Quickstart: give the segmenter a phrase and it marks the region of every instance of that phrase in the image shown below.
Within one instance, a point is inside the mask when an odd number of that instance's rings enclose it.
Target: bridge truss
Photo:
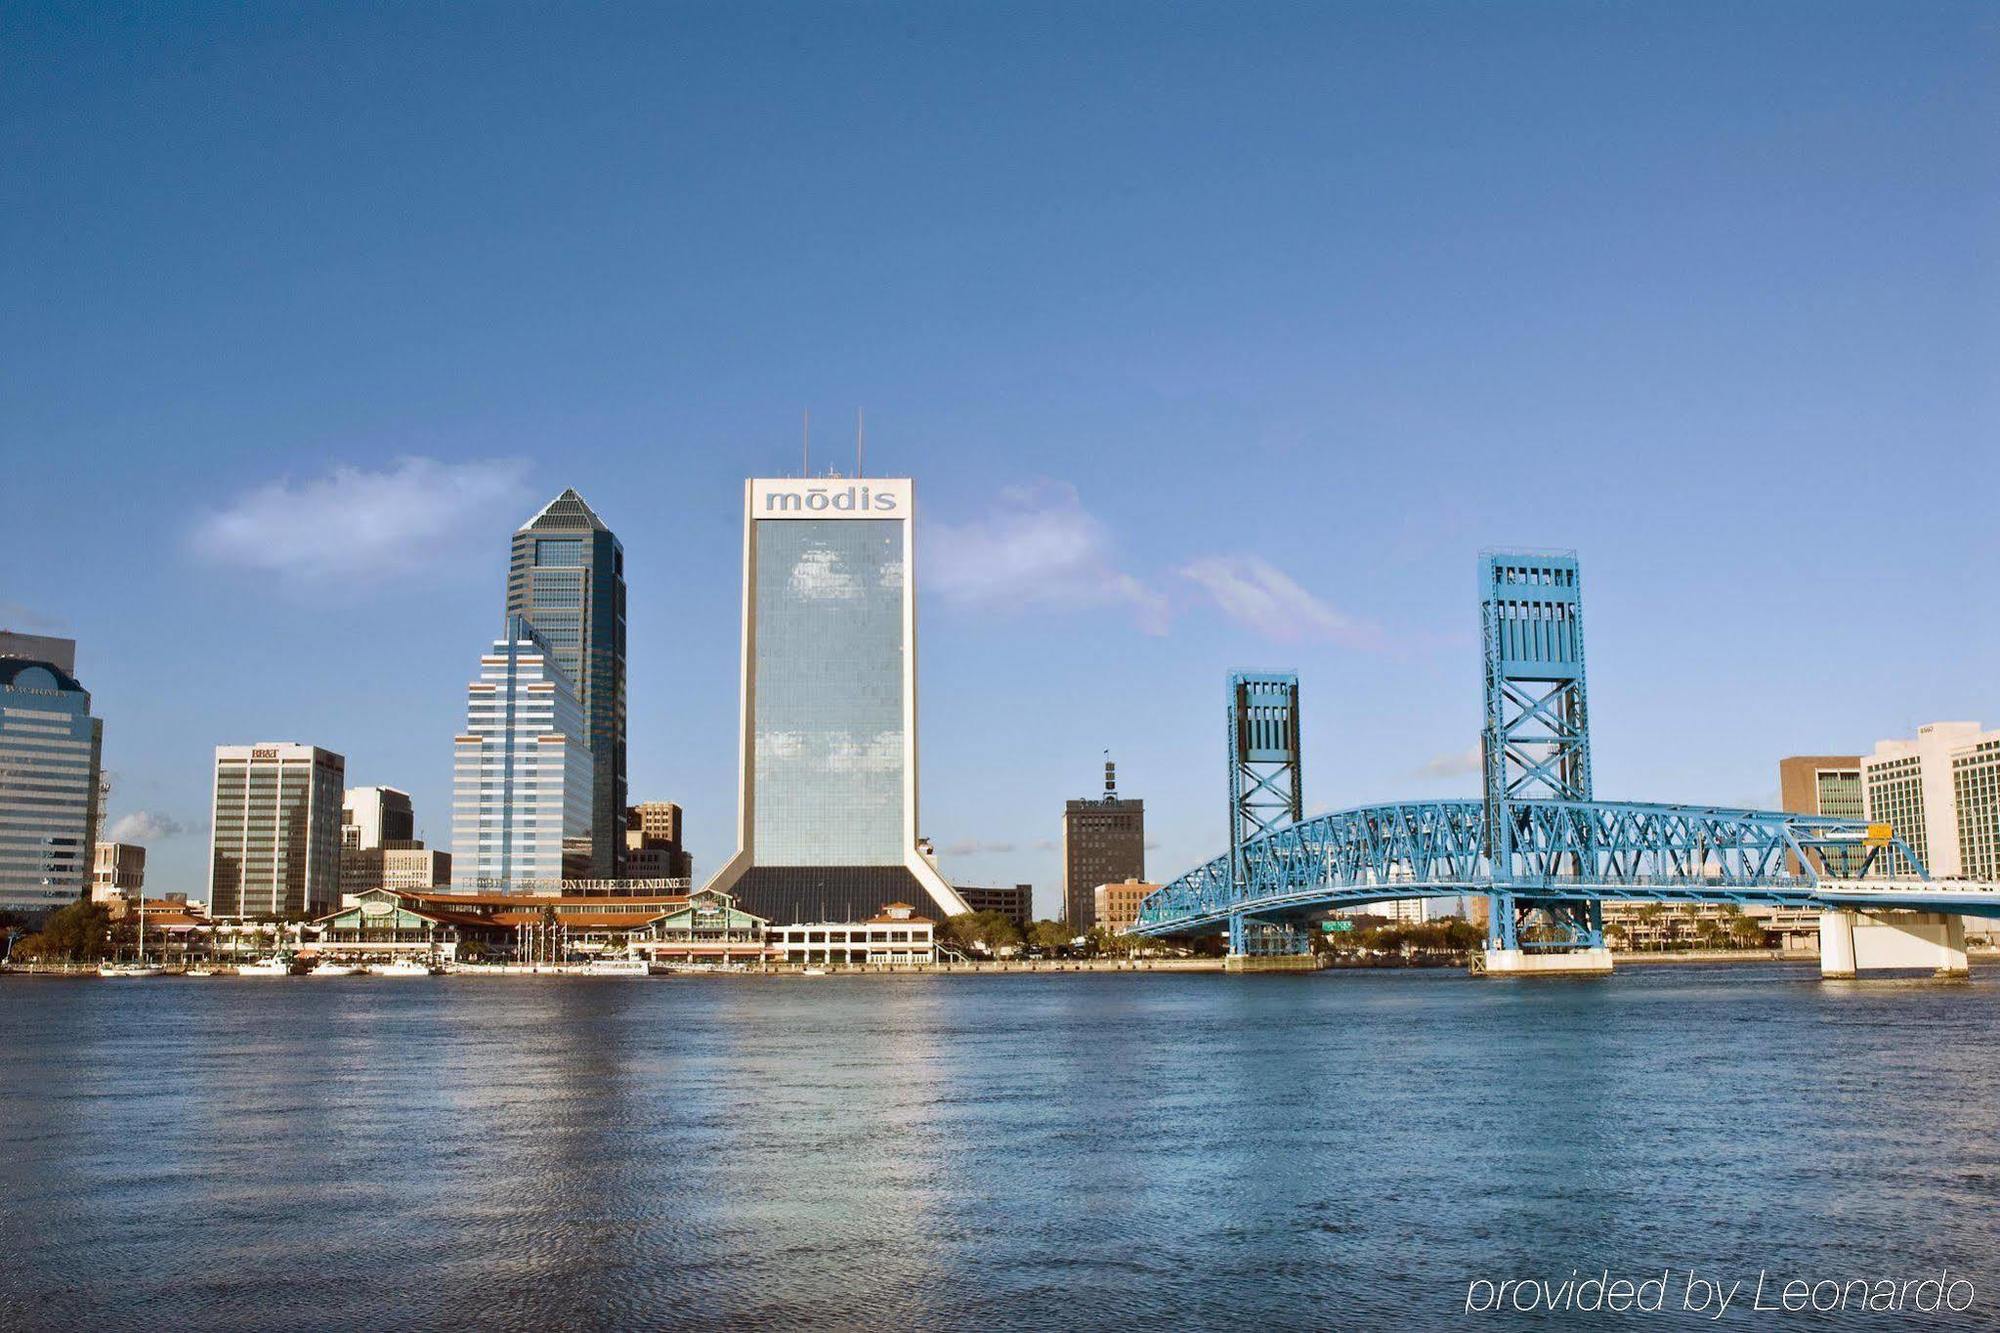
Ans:
[[[1159,936],[1226,928],[1232,955],[1304,949],[1302,927],[1337,910],[1385,900],[1482,894],[1490,900],[1488,951],[1596,949],[1603,944],[1601,904],[1607,900],[1893,909],[2000,917],[2000,885],[1933,884],[1915,852],[1886,825],[1805,814],[1682,805],[1597,801],[1593,795],[1578,561],[1574,553],[1483,552],[1479,559],[1484,695],[1481,798],[1373,805],[1300,820],[1298,677],[1285,673],[1231,677],[1230,851],[1152,893],[1140,907],[1135,933]]]
[[[1489,802],[1464,798],[1368,806],[1321,815],[1265,834],[1167,884],[1143,902],[1135,932],[1150,935],[1193,933],[1224,926],[1235,915],[1296,927],[1339,910],[1384,900],[1504,892],[1526,909],[1620,901],[1725,902],[1820,908],[1846,897],[1897,906],[1870,875],[1889,850],[1921,867],[1909,845],[1860,821],[1792,813],[1631,802],[1516,800],[1505,805],[1506,830],[1489,829]],[[1513,947],[1569,947],[1573,941],[1559,924]],[[1906,884],[1914,906],[1935,907],[1938,890],[1920,879]],[[1509,847],[1509,864],[1497,875],[1491,848]],[[1985,914],[1985,906],[1967,905],[1952,909]]]

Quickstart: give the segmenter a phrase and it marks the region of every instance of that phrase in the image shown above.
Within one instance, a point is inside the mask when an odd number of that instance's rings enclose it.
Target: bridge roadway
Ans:
[[[1936,925],[1940,972],[1963,971],[1963,916],[2000,918],[2000,884],[1932,881],[1911,847],[1879,826],[1831,817],[1717,807],[1596,801],[1514,800],[1504,806],[1516,852],[1498,874],[1488,854],[1487,806],[1481,800],[1433,800],[1369,806],[1323,814],[1266,833],[1168,883],[1143,901],[1134,932],[1151,936],[1197,933],[1243,921],[1297,929],[1344,909],[1392,899],[1504,893],[1525,904],[1602,901],[1771,905],[1843,914],[1823,932],[1823,960],[1829,975],[1851,975],[1855,958],[1838,953],[1840,930],[1894,923],[1921,934]],[[1927,957],[1890,948],[1882,958]]]

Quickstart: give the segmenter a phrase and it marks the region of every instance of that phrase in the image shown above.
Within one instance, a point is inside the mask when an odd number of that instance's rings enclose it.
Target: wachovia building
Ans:
[[[745,910],[779,923],[869,920],[891,901],[932,904],[940,916],[966,911],[958,894],[918,849],[915,586],[912,530],[914,485],[906,478],[750,479],[745,490],[739,821],[738,849],[707,886],[733,894]]]

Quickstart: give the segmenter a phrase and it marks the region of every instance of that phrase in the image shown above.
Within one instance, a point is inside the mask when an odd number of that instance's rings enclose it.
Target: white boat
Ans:
[[[291,976],[291,965],[289,960],[273,957],[237,966],[237,976]]]
[[[644,959],[634,959],[601,958],[590,961],[583,970],[589,975],[626,975],[643,976],[650,975],[648,966]]]
[[[309,975],[327,977],[351,976],[365,973],[365,969],[358,965],[327,960],[319,962],[311,968]]]
[[[121,963],[109,962],[101,964],[98,970],[99,977],[125,979],[151,977],[164,975],[167,969],[162,965],[139,961]]]
[[[369,969],[371,975],[382,977],[422,977],[438,975],[442,972],[442,968],[425,961],[412,958],[400,958],[391,962],[374,964]]]
[[[204,978],[216,975],[214,968],[204,965],[185,968],[182,975],[187,977]]]
[[[803,969],[801,975],[808,976],[824,976],[828,973],[825,968],[816,966],[808,966]]]

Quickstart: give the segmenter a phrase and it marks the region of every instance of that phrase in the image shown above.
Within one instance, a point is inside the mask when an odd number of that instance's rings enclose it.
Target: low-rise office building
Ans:
[[[859,965],[911,965],[936,963],[935,921],[917,915],[914,906],[899,902],[886,905],[877,915],[863,922],[839,923],[822,922],[770,927],[767,933],[770,954],[778,960],[794,964]]]
[[[661,879],[692,880],[693,861],[682,845],[683,812],[679,805],[671,802],[644,802],[626,808],[624,877],[631,879]]]
[[[91,884],[91,899],[100,902],[136,898],[143,890],[146,850],[143,846],[121,842],[99,841],[95,845]]]
[[[1607,900],[1602,904],[1603,924],[1612,947],[1639,950],[1671,948],[1762,946],[1764,938],[1751,939],[1737,934],[1740,922],[1752,922],[1766,935],[1787,930],[1791,921],[1772,926],[1760,909],[1740,908],[1728,903],[1651,903]]]
[[[1025,930],[1033,919],[1033,889],[1031,884],[1017,884],[1011,887],[980,887],[960,884],[956,886],[969,911],[973,913],[996,912],[1012,921],[1017,928]]]
[[[343,900],[376,888],[412,889],[447,888],[451,881],[452,853],[426,847],[421,841],[411,840],[370,847],[343,849],[341,867]]]
[[[1121,882],[1097,885],[1093,891],[1094,918],[1097,925],[1112,934],[1127,934],[1136,922],[1141,904],[1146,897],[1159,889],[1160,885],[1131,877]]]

